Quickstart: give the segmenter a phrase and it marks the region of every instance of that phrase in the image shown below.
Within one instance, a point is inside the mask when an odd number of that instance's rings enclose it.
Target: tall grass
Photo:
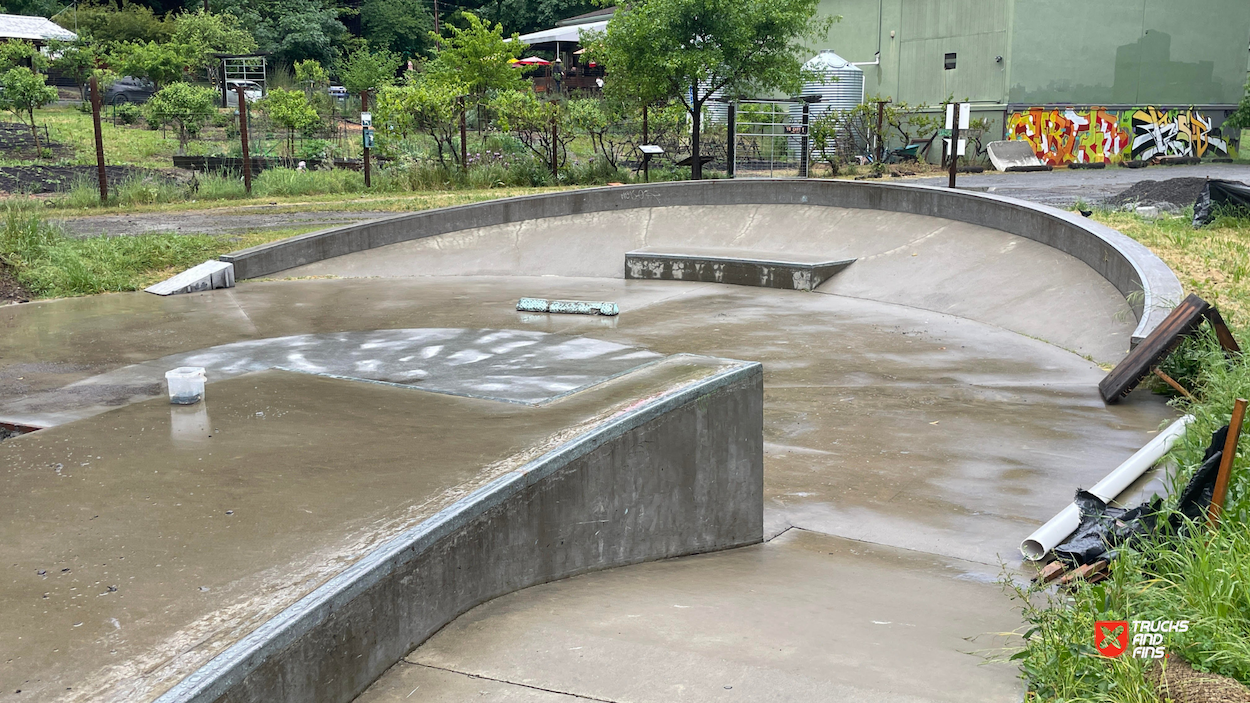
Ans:
[[[1170,635],[1168,650],[1181,655],[1198,670],[1219,673],[1250,684],[1250,452],[1250,433],[1242,435],[1219,528],[1211,532],[1203,525],[1191,525],[1176,536],[1162,530],[1154,538],[1123,551],[1113,565],[1111,578],[1097,585],[1083,584],[1069,597],[1011,584],[1028,626],[1023,649],[1015,656],[1029,682],[1030,701],[1157,701],[1144,673],[1152,661],[1124,656],[1107,660],[1092,649],[1095,620],[1190,620],[1189,631]],[[1250,365],[1244,356],[1225,356],[1212,334],[1206,333],[1185,342],[1180,354],[1193,365],[1189,381],[1194,399],[1176,398],[1173,403],[1196,418],[1170,452],[1178,468],[1167,478],[1170,498],[1164,511],[1174,510],[1174,500],[1200,463],[1214,431],[1229,422],[1234,398],[1250,396]]]
[[[301,233],[311,229],[272,230],[241,236],[187,235],[167,233],[80,239],[70,238],[57,226],[44,220],[40,213],[27,209],[8,208],[0,221],[0,262],[10,269],[23,287],[35,297],[63,297],[109,292],[139,290],[181,270],[229,251]]]

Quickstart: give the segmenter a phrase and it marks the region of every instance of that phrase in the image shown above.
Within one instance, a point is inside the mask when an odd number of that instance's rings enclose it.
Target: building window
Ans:
[[[956,53],[946,53],[944,59],[944,69],[947,70],[956,69]]]

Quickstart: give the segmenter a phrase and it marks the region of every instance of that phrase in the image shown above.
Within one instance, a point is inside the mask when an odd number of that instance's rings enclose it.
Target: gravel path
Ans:
[[[1015,173],[988,172],[981,174],[960,175],[957,180],[959,187],[1002,195],[1059,207],[1069,207],[1079,199],[1091,204],[1106,201],[1138,182],[1148,180],[1161,181],[1179,178],[1216,178],[1250,182],[1250,166],[1235,164],[1201,164],[1186,166],[1152,166],[1140,169],[1130,169],[1112,166],[1102,170],[1074,170],[1062,169],[1049,172]],[[946,185],[946,177],[916,179],[909,181],[933,185]]]
[[[1250,182],[1250,166],[1231,164],[1202,164],[1189,166],[1154,166],[1142,169],[1111,167],[1101,170],[1057,170],[1052,172],[967,174],[959,176],[958,183],[961,188],[994,193],[1064,208],[1069,207],[1079,199],[1089,203],[1104,202],[1139,182],[1148,180],[1161,181],[1179,178],[1219,178]],[[290,211],[291,205],[267,207],[220,208],[201,211],[120,215],[98,215],[62,219],[62,224],[75,236],[130,235],[152,232],[171,232],[220,234],[283,228],[345,225],[398,214],[380,211]],[[906,182],[945,186],[946,176],[910,179]]]
[[[192,234],[228,234],[268,229],[323,226],[328,227],[351,224],[399,214],[394,212],[368,211],[332,211],[270,212],[263,208],[250,207],[246,208],[226,208],[201,211],[190,211],[120,215],[100,215],[61,219],[61,223],[71,235],[83,237],[103,235],[132,235],[156,232],[172,232]],[[287,209],[291,206],[275,206],[272,210]]]

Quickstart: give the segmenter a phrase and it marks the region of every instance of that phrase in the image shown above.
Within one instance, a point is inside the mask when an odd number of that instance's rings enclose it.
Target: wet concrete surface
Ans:
[[[362,703],[403,702],[414,690],[426,700],[440,700],[448,689],[461,693],[446,680],[451,673],[469,674],[496,687],[510,681],[509,693],[536,689],[602,701],[928,701],[1015,700],[1020,698],[1011,664],[986,664],[970,679],[969,660],[1000,652],[1005,638],[987,634],[1015,628],[1015,619],[992,583],[998,574],[983,566],[793,529],[766,545],[585,575],[499,598],[461,617],[406,658],[358,700]],[[510,700],[491,690],[487,700]],[[960,633],[987,633],[967,640]],[[967,608],[969,601],[984,604],[980,609]]]
[[[36,393],[135,363],[243,340],[350,330],[466,327],[534,331],[579,336],[660,353],[691,352],[765,363],[765,535],[784,535],[760,547],[590,576],[530,589],[473,610],[413,654],[379,682],[367,696],[419,690],[424,700],[450,700],[486,689],[485,699],[546,700],[558,691],[603,700],[719,700],[741,686],[785,700],[955,700],[1019,700],[1011,667],[984,667],[965,638],[1018,627],[1008,601],[991,582],[1001,559],[1015,566],[1018,541],[1067,503],[1076,487],[1090,485],[1143,444],[1172,412],[1156,398],[1137,392],[1124,404],[1106,407],[1097,396],[1100,367],[1062,348],[989,324],[910,306],[835,295],[694,283],[597,278],[431,277],[248,282],[238,288],[171,298],[126,294],[0,308],[0,392]],[[514,301],[524,295],[618,301],[623,313],[615,318],[517,313]],[[615,630],[599,617],[624,599],[649,626]],[[169,409],[156,400],[41,432],[60,433],[108,423],[135,408]],[[342,432],[368,429],[379,415],[362,404],[358,412],[336,414]],[[309,486],[332,501],[373,462],[356,462],[332,487]],[[61,507],[50,529],[77,529],[84,510]],[[285,546],[258,530],[245,545],[280,556]],[[246,574],[217,584],[213,592],[247,593]],[[226,387],[254,377],[209,384],[210,412]],[[354,382],[352,394],[411,391]],[[298,582],[299,569],[280,567],[270,574],[278,582]],[[148,608],[171,607],[169,590],[153,594]],[[103,638],[111,623],[77,618]],[[48,590],[33,581],[22,586],[33,599]],[[26,557],[14,580],[35,578]],[[86,433],[94,442],[121,441],[120,435]],[[874,621],[915,625],[898,634]],[[0,444],[28,446],[39,433]],[[157,451],[134,441],[123,453]],[[302,383],[349,383],[301,375]],[[115,535],[149,523],[115,524]],[[489,403],[439,395],[447,403]],[[532,408],[493,403],[519,414]],[[151,665],[136,648],[129,659]],[[85,662],[73,672],[92,679]],[[311,416],[294,427],[317,427]],[[578,655],[596,666],[579,669]]]
[[[470,491],[646,397],[702,379],[726,367],[723,362],[680,355],[540,408],[283,371],[264,371],[213,383],[205,402],[185,408],[160,400],[137,403],[76,422],[35,432],[0,443],[4,485],[0,507],[8,518],[0,527],[6,577],[0,580],[0,628],[6,642],[0,677],[4,700],[147,701],[380,543],[442,509]]]
[[[1139,169],[1131,169],[1114,166],[1091,170],[1056,169],[1049,172],[1010,173],[988,172],[980,174],[960,174],[957,178],[957,186],[1069,209],[1077,200],[1092,204],[1101,203],[1140,181],[1147,180],[1159,181],[1182,177],[1213,178],[1250,182],[1250,166],[1241,164],[1204,163],[1195,165],[1155,166]],[[948,180],[946,175],[940,177],[913,179],[920,184],[945,186]]]
[[[781,256],[793,251],[830,260],[857,259],[818,288],[821,292],[911,306],[977,320],[1042,339],[1104,362],[1115,362],[1127,352],[1127,341],[1136,321],[1125,300],[1110,283],[1082,261],[1040,243],[994,229],[939,218],[874,210],[794,205],[739,205],[711,208],[674,206],[574,215],[472,229],[361,251],[284,271],[287,276],[387,277],[493,275],[624,277],[626,252],[645,247],[730,247],[753,253],[773,252]],[[545,283],[534,281],[537,296]]]

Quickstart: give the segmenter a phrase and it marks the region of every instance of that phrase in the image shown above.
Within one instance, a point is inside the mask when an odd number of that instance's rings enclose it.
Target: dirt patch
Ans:
[[[86,181],[94,185],[98,183],[97,166],[50,166],[32,165],[30,166],[0,167],[0,195],[35,194],[65,192],[71,189],[75,183],[81,180]],[[106,166],[106,175],[110,184],[118,183],[124,179],[152,174],[152,170],[126,166]]]
[[[335,227],[397,215],[393,212],[373,211],[321,211],[269,213],[258,207],[201,211],[120,215],[97,215],[68,218],[58,221],[71,236],[84,237],[104,235],[134,235],[157,232],[196,234],[235,234],[252,231],[301,227]]]
[[[10,269],[2,263],[0,263],[0,305],[15,303],[28,302],[30,298],[28,294],[18,282]]]
[[[1160,700],[1170,700],[1174,703],[1250,703],[1250,688],[1229,677],[1213,674],[1197,672],[1184,660],[1174,656],[1169,661],[1166,670],[1157,664],[1147,670],[1147,678],[1155,688]]]
[[[1110,205],[1121,206],[1132,204],[1162,206],[1170,209],[1179,209],[1193,205],[1206,182],[1206,178],[1183,177],[1159,181],[1151,180],[1140,181],[1107,200]]]
[[[0,122],[0,153],[4,153],[8,158],[19,159],[35,159],[39,157],[35,150],[35,142],[29,125],[9,122]],[[41,126],[39,130],[39,143],[46,159],[49,151],[52,159],[71,158],[74,154],[71,148],[63,144],[48,139],[45,128]]]

